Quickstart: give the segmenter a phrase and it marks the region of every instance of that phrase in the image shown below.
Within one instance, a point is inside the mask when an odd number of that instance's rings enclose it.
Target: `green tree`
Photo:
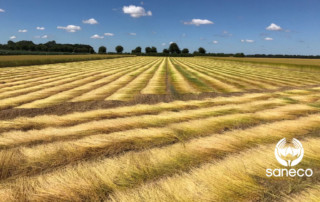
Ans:
[[[190,51],[186,48],[185,47],[182,51],[183,54],[188,54],[189,52]]]
[[[237,53],[233,56],[236,57],[245,57],[245,54],[243,53]]]
[[[176,53],[174,54],[180,54],[181,52],[179,46],[175,43],[171,43],[169,47],[169,52],[172,54]]]
[[[139,46],[137,47],[136,47],[134,51],[136,52],[134,53],[139,53],[140,54],[142,50],[143,49]]]
[[[8,47],[10,50],[14,50],[16,47],[16,46],[15,42],[14,42],[10,40],[7,42]]]
[[[118,54],[123,52],[124,48],[120,45],[118,45],[118,47],[117,45],[115,49]]]
[[[201,46],[198,50],[199,53],[201,54],[205,54],[206,52],[206,50],[202,47]]]
[[[157,48],[156,47],[152,47],[151,50],[152,53],[157,53]]]
[[[169,54],[170,53],[168,49],[163,49],[163,53],[165,54]]]
[[[151,48],[150,47],[146,47],[145,50],[146,55],[147,54],[151,53]]]
[[[104,46],[100,46],[98,52],[100,54],[106,54],[107,50],[108,49]]]

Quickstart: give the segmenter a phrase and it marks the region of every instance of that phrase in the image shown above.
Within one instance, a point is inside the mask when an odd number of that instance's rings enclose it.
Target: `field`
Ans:
[[[320,201],[320,172],[320,70],[222,60],[208,58],[127,57],[114,59],[19,67],[0,68],[0,200],[5,201]],[[286,177],[280,178],[266,176],[266,168],[277,168],[281,167],[274,156],[274,148],[277,142],[284,137],[299,139],[305,148],[304,158],[297,168],[312,168],[314,172],[311,178]]]
[[[249,57],[241,58],[231,57],[227,58],[221,57],[215,57],[212,59],[219,60],[235,61],[244,62],[254,63],[263,64],[269,64],[281,66],[281,65],[286,66],[294,66],[300,68],[313,68],[311,67],[319,68],[320,66],[320,59],[307,59],[287,58],[247,58]]]
[[[0,56],[0,68],[3,67],[8,67],[25,66],[34,65],[47,64],[51,64],[67,62],[86,61],[91,60],[110,59],[123,57],[127,57],[129,55],[94,55],[90,54],[86,55],[73,55],[69,54],[71,55],[18,55]]]

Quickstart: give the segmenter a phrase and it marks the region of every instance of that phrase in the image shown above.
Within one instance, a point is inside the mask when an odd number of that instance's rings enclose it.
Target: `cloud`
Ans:
[[[242,42],[245,43],[243,42],[248,43],[254,43],[254,40],[247,39],[245,40],[241,40],[241,42]]]
[[[10,39],[12,40],[18,38],[15,36],[11,36]]]
[[[213,36],[221,37],[225,37],[223,38],[227,37],[231,37],[233,35],[227,31],[224,31],[220,34],[216,34]]]
[[[263,39],[267,41],[272,41],[274,39],[270,37],[266,37],[266,38]]]
[[[39,38],[43,39],[47,39],[48,37],[48,35],[44,35],[42,36],[36,36],[33,38],[41,39]]]
[[[105,36],[114,36],[114,34],[112,33],[104,33]]]
[[[4,13],[6,11],[4,9],[0,9],[0,13]]]
[[[259,35],[262,37],[266,37],[270,35],[269,33],[260,33]]]
[[[73,25],[69,25],[65,27],[61,26],[58,26],[57,29],[62,29],[67,31],[68,32],[72,32],[73,33],[82,29],[81,28],[80,26]]]
[[[36,27],[37,30],[45,30],[45,27]]]
[[[103,39],[104,37],[105,36],[101,36],[97,34],[94,35],[89,38],[96,39]]]
[[[93,18],[90,19],[81,21],[85,24],[92,24],[90,25],[98,24],[98,21]]]
[[[185,25],[193,25],[197,26],[204,25],[213,24],[215,23],[211,21],[206,19],[192,19],[192,20],[188,22],[184,22]]]
[[[213,43],[214,44],[218,44],[218,41],[214,40]]]
[[[129,33],[129,35],[134,36],[138,35],[135,33]]]
[[[167,44],[165,43],[160,44],[163,46],[164,46]]]
[[[227,36],[232,36],[232,34],[227,31],[223,31],[222,34],[222,35]]]
[[[266,26],[266,30],[273,31],[280,31],[283,29],[281,27],[273,23],[271,23],[267,28]]]
[[[168,43],[170,44],[175,43],[172,41],[170,42]]]
[[[140,6],[130,5],[128,6],[123,6],[123,9],[122,9],[125,14],[129,14],[130,16],[134,18],[138,18],[144,16],[152,16],[152,12],[151,11],[147,11],[147,13],[144,8]]]
[[[21,30],[18,30],[18,32],[22,33],[26,33],[28,31],[25,29]]]

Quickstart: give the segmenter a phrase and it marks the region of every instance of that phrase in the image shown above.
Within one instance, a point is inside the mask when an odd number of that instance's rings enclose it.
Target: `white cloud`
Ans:
[[[45,27],[36,27],[37,30],[45,30]]]
[[[160,44],[163,46],[164,46],[167,44],[165,43]]]
[[[168,43],[170,44],[175,43],[172,41],[170,42]]]
[[[28,31],[25,29],[21,30],[18,30],[18,32],[22,33],[26,33]]]
[[[226,38],[228,37],[232,37],[232,34],[225,30],[223,31],[219,34],[216,34],[213,36]]]
[[[4,9],[0,9],[0,13],[4,13],[6,11]]]
[[[233,35],[227,31],[223,31],[222,34],[222,36],[229,37],[231,37]]]
[[[135,33],[129,33],[129,35],[134,36],[138,35]]]
[[[271,23],[267,28],[266,26],[266,30],[273,31],[280,31],[283,29],[281,27],[273,23]]]
[[[266,37],[266,38],[263,39],[267,41],[272,41],[274,39],[270,37]]]
[[[129,14],[130,16],[134,18],[138,18],[144,16],[152,16],[152,12],[151,11],[147,11],[147,13],[144,8],[140,6],[130,5],[128,6],[124,6],[123,9],[122,9],[125,14]]]
[[[245,40],[241,40],[241,42],[242,42],[245,43],[243,42],[250,43],[254,43],[254,40],[247,39]]]
[[[114,34],[112,33],[104,33],[105,36],[114,36]]]
[[[218,41],[214,40],[213,43],[214,44],[218,44]]]
[[[80,26],[73,25],[69,25],[65,27],[61,26],[58,26],[57,29],[62,29],[67,31],[68,32],[72,32],[73,33],[82,29],[81,28]]]
[[[33,38],[41,39],[39,38],[43,39],[47,39],[48,37],[48,35],[44,35],[42,36],[36,36]]]
[[[10,39],[12,40],[18,38],[15,36],[11,36]]]
[[[184,22],[185,25],[193,25],[197,26],[204,25],[213,24],[215,23],[211,21],[206,19],[192,19],[192,20],[188,22]]]
[[[104,37],[105,36],[101,36],[97,34],[94,35],[89,38],[96,39],[103,39]]]
[[[93,25],[94,24],[98,24],[98,21],[93,18],[90,19],[81,21],[85,24],[89,24]]]

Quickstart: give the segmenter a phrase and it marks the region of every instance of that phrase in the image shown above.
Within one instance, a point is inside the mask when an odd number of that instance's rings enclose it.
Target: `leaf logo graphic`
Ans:
[[[294,138],[293,137],[292,144],[293,142],[293,147],[291,146],[286,146],[286,138],[282,138],[277,144],[275,150],[275,155],[278,162],[284,166],[289,167],[294,166],[300,163],[302,159],[304,154],[304,150],[302,145],[301,142]],[[285,157],[290,156],[296,159],[290,160],[286,160]]]

